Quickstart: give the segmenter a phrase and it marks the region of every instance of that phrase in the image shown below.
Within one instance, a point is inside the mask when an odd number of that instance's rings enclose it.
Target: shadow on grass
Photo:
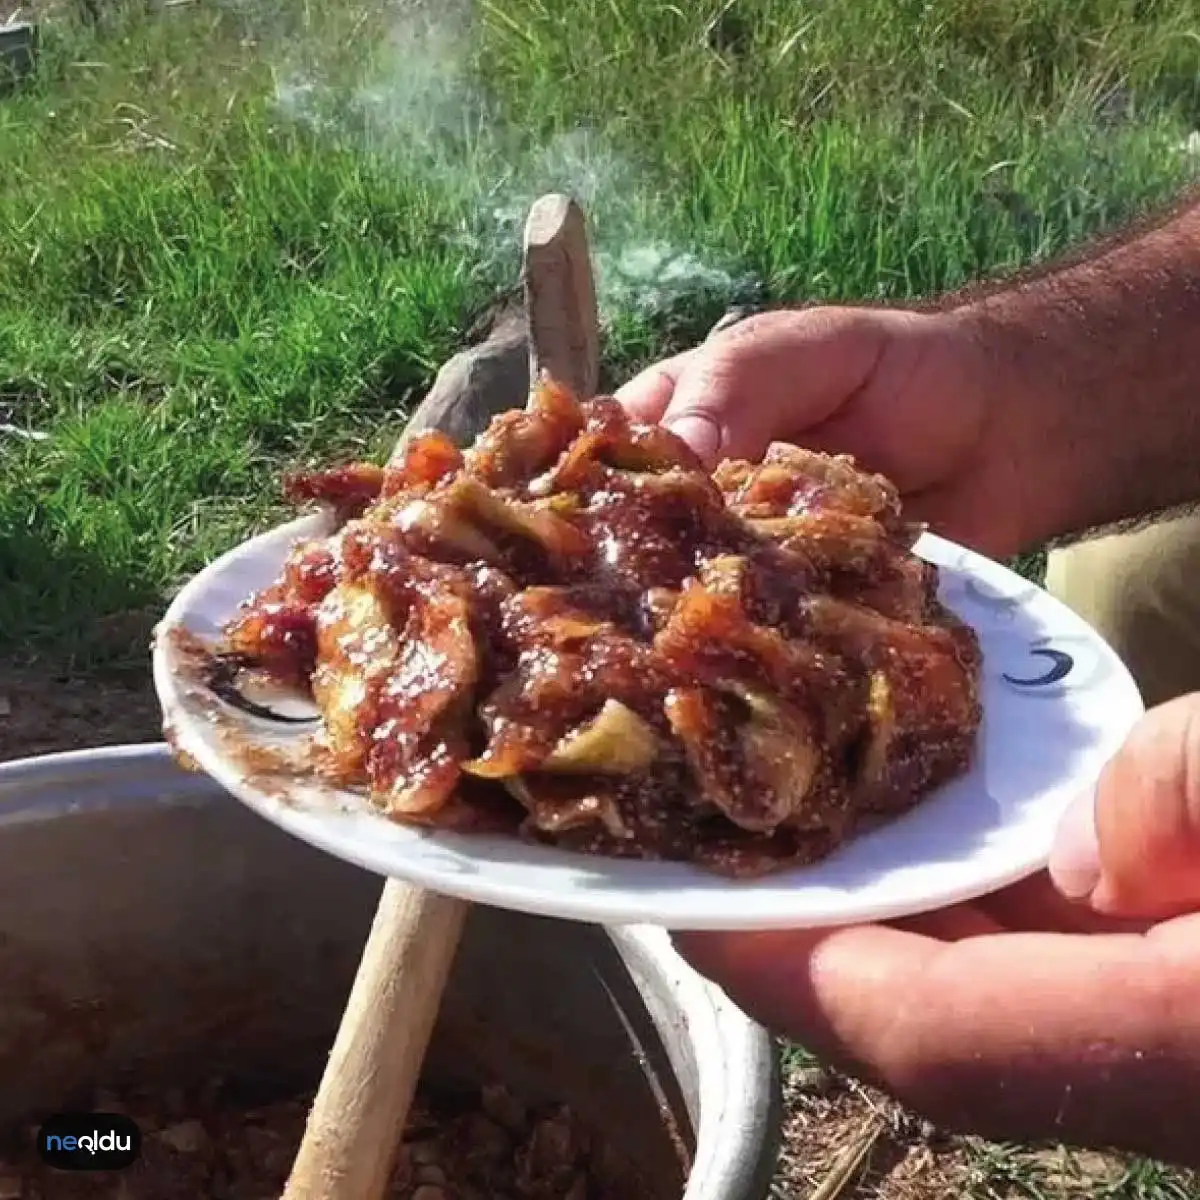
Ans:
[[[148,572],[130,571],[127,563],[113,563],[99,547],[59,545],[52,549],[34,532],[0,536],[0,657],[15,665],[41,664],[49,670],[96,670],[110,675],[148,669],[150,634],[166,602],[161,588]]]

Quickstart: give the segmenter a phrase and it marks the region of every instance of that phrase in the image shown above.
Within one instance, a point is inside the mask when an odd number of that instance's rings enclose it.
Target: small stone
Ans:
[[[129,1109],[115,1094],[105,1089],[98,1089],[95,1094],[93,1106],[95,1111],[123,1115],[129,1115]]]
[[[533,1170],[538,1174],[547,1174],[556,1169],[572,1163],[575,1157],[575,1147],[571,1129],[564,1120],[548,1118],[538,1122],[531,1135],[526,1149]]]
[[[823,1095],[829,1092],[834,1084],[834,1079],[830,1072],[821,1066],[812,1066],[799,1068],[792,1072],[790,1078],[794,1085],[800,1090],[819,1095]]]
[[[405,430],[406,436],[437,427],[459,445],[468,445],[497,414],[508,409],[523,407],[530,386],[528,341],[523,320],[498,326],[486,341],[456,354],[441,367],[430,390],[413,413]]]
[[[127,1113],[144,1135],[155,1133],[162,1126],[161,1113],[144,1109],[131,1107],[127,1109]]]
[[[465,1126],[465,1139],[472,1153],[485,1161],[494,1162],[499,1161],[511,1154],[512,1148],[509,1137],[501,1126],[487,1117],[480,1114],[471,1114]]]
[[[481,1093],[481,1105],[487,1116],[504,1128],[514,1132],[523,1131],[527,1120],[527,1113],[524,1105],[505,1086],[497,1084],[484,1086]]]
[[[181,1153],[189,1154],[198,1153],[209,1144],[209,1136],[200,1121],[193,1119],[174,1124],[163,1129],[156,1134],[157,1138]]]

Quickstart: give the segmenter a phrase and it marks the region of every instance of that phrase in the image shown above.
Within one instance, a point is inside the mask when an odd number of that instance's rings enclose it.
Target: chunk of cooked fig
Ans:
[[[711,690],[682,688],[669,693],[665,709],[673,731],[683,744],[688,760],[700,782],[705,799],[717,807],[736,827],[753,832],[770,832],[788,821],[804,825],[803,808],[821,766],[822,757],[813,726],[803,713],[761,693],[743,689],[739,704]],[[819,824],[821,813],[812,814]]]
[[[400,657],[400,634],[393,622],[389,604],[374,581],[367,579],[335,586],[316,610],[318,664],[310,680],[314,699],[323,717],[321,740],[337,772],[350,774],[364,767],[373,737],[373,701]]]
[[[625,775],[646,771],[660,754],[660,743],[656,731],[635,712],[619,701],[611,698],[605,701],[598,714],[563,737],[540,766],[541,770],[553,773],[576,773]]]
[[[382,490],[383,497],[389,497],[407,491],[423,491],[450,477],[463,466],[463,456],[459,449],[446,434],[438,430],[426,430],[408,439],[400,448],[385,471]]]
[[[897,724],[893,691],[887,675],[881,671],[874,671],[871,676],[868,694],[866,735],[859,770],[859,782],[871,785],[879,783],[883,778],[892,744],[895,737]]]
[[[551,562],[560,562],[587,555],[591,547],[583,533],[553,506],[521,501],[500,495],[479,481],[468,476],[460,476],[443,492],[436,497],[437,501],[493,537],[500,534],[528,541],[539,547]]]
[[[595,826],[601,828],[608,836],[618,839],[628,839],[633,831],[622,815],[618,800],[613,792],[591,781],[530,775],[506,779],[503,783],[511,795],[521,803],[528,813],[526,827],[540,833],[554,836]]]
[[[482,531],[451,504],[437,498],[420,497],[410,500],[399,509],[393,518],[393,524],[399,531],[415,539],[415,548],[426,550],[457,561],[468,562],[478,560],[494,565],[503,565],[503,557],[498,547]]]
[[[394,666],[378,690],[373,703],[371,741],[366,766],[375,797],[389,813],[426,817],[450,800],[456,786],[467,745],[465,721],[473,709],[473,692],[479,677],[480,655],[474,639],[469,601],[447,588],[433,595],[418,595],[409,613]]]
[[[466,474],[492,486],[506,487],[528,482],[532,477],[550,467],[567,448],[583,427],[584,416],[578,404],[560,384],[541,379],[532,389],[528,406],[525,410],[507,412],[496,416],[464,456]]]

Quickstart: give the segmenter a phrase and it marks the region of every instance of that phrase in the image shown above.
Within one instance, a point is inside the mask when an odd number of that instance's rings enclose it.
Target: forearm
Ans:
[[[995,428],[990,432],[1018,462],[1030,544],[1200,499],[1200,199],[1194,197],[1165,223],[1052,273],[966,302],[952,314],[973,330],[988,363],[987,386],[995,388]]]

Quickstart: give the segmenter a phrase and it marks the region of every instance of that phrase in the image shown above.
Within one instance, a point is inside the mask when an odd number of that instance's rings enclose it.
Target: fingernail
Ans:
[[[700,458],[707,462],[715,461],[721,445],[721,431],[719,425],[711,418],[703,414],[689,413],[665,420],[664,425],[688,444]]]
[[[1099,882],[1101,874],[1101,864],[1095,818],[1095,793],[1087,793],[1077,798],[1066,811],[1059,825],[1049,864],[1049,872],[1056,887],[1067,898],[1074,901],[1083,901],[1091,896]]]

